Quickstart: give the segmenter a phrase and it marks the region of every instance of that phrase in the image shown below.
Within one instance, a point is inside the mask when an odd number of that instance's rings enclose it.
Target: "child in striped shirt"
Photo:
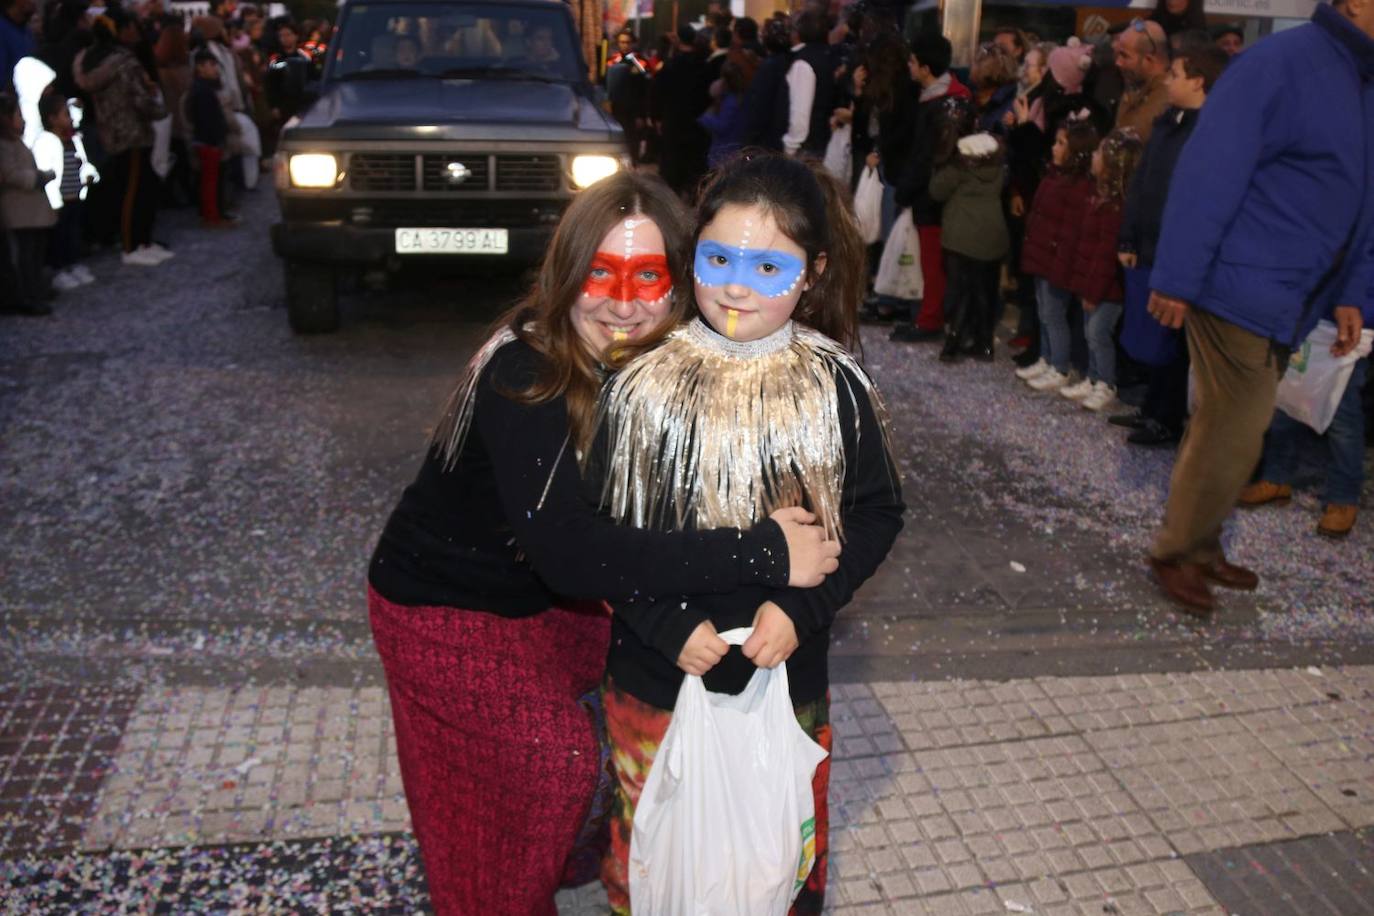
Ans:
[[[88,162],[80,133],[75,129],[67,101],[60,93],[51,88],[40,97],[38,109],[44,131],[34,140],[33,152],[40,169],[51,171],[57,176],[44,186],[50,203],[57,214],[57,223],[53,228],[48,248],[49,262],[56,272],[51,283],[60,291],[67,291],[94,281],[94,275],[80,262],[82,255],[83,208],[89,185],[99,180],[97,170]]]

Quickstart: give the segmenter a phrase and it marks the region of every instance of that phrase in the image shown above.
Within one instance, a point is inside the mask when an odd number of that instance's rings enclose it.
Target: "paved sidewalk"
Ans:
[[[955,915],[1004,913],[1087,914],[1358,913],[1373,905],[1369,835],[1357,832],[1374,826],[1374,667],[1347,667],[989,681],[889,682],[837,686],[834,691],[835,760],[832,772],[831,912]],[[11,695],[3,708],[3,732],[13,752],[0,776],[5,854],[0,869],[10,912],[65,912],[83,898],[137,910],[219,900],[230,910],[253,909],[258,898],[269,911],[422,909],[426,897],[401,790],[386,699],[380,687],[273,689],[148,689],[137,697],[109,693],[64,706],[66,719],[33,692]],[[561,913],[592,914],[604,910],[604,897],[594,886],[560,896]],[[1258,894],[1235,862],[1263,864],[1278,891]],[[1281,871],[1317,862],[1330,874],[1286,879]],[[1304,907],[1283,909],[1285,887]],[[43,774],[70,769],[65,781]]]

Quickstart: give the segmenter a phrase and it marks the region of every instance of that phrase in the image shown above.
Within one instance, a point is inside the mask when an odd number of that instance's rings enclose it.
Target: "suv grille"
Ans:
[[[557,223],[569,201],[517,200],[486,200],[450,198],[443,200],[381,200],[371,204],[370,226],[458,227],[462,228],[551,226]]]
[[[563,186],[561,160],[557,155],[499,155],[497,160],[496,191],[557,191]]]
[[[425,191],[446,192],[484,192],[489,190],[489,156],[484,154],[453,153],[455,154],[429,154],[423,156],[423,187]],[[449,181],[449,163],[460,163],[468,169],[468,177],[460,183]]]
[[[353,190],[375,192],[412,191],[416,189],[415,172],[415,156],[411,154],[365,153],[354,153],[349,160],[350,185]]]

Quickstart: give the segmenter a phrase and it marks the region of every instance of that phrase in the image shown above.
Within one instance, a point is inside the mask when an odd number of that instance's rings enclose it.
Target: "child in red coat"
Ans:
[[[1078,240],[1094,186],[1088,170],[1099,138],[1090,121],[1070,119],[1056,134],[1050,170],[1037,189],[1027,219],[1022,255],[1022,270],[1035,278],[1041,339],[1041,358],[1034,364],[1015,373],[1035,390],[1054,390],[1068,386],[1072,345],[1067,314],[1073,297],[1069,290]]]
[[[1081,383],[1060,389],[1060,394],[1093,411],[1102,411],[1115,402],[1116,328],[1123,311],[1124,289],[1117,252],[1125,194],[1144,147],[1138,136],[1131,128],[1118,128],[1106,137],[1092,156],[1091,173],[1096,183],[1096,190],[1088,206],[1079,235],[1069,289],[1080,297],[1085,315],[1089,359],[1087,376]]]

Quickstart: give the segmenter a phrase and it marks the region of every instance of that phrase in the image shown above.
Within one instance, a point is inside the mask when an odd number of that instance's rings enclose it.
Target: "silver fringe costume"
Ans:
[[[445,470],[452,470],[470,427],[475,407],[475,393],[480,376],[499,348],[517,339],[509,327],[502,327],[473,355],[466,367],[462,379],[451,395],[446,405],[443,417],[431,441],[442,449]]]
[[[844,432],[840,425],[839,398],[868,398],[880,423],[891,469],[886,413],[876,388],[851,354],[829,337],[791,322],[761,341],[738,342],[718,334],[699,318],[672,333],[663,344],[619,371],[604,393],[597,423],[605,425],[609,447],[602,501],[616,521],[642,528],[671,529],[751,526],[779,508],[800,505],[814,512],[830,537],[842,537],[842,497],[845,468]],[[854,410],[854,436],[858,435],[858,410]],[[861,393],[847,380],[857,378]]]

